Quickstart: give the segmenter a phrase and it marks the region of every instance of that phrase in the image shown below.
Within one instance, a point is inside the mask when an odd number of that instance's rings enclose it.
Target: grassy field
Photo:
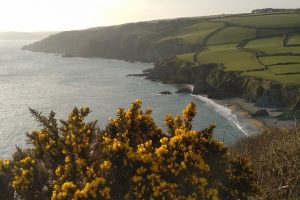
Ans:
[[[300,74],[296,74],[282,75],[276,75],[270,71],[268,70],[264,71],[260,71],[250,72],[244,72],[243,75],[253,76],[256,77],[269,80],[273,80],[283,84],[286,85],[295,85],[300,87]]]
[[[214,20],[216,21],[225,22],[234,24],[240,26],[247,26],[257,28],[285,28],[296,27],[300,28],[300,14],[278,14],[274,15],[265,15],[251,16],[251,15],[243,17],[232,17],[217,19]]]
[[[300,45],[300,33],[298,33],[293,35],[288,39],[288,40],[287,44],[290,45]]]
[[[289,65],[277,65],[269,67],[269,70],[273,73],[277,75],[280,75],[290,73],[294,73],[292,74],[299,73],[300,75],[300,64],[291,64]]]
[[[245,47],[250,48],[256,48],[254,49],[261,47],[266,47],[270,46],[278,48],[283,47],[282,42],[283,37],[281,36],[278,36],[274,37],[263,38],[252,40],[250,42],[249,41]]]
[[[194,59],[193,58],[195,54],[196,53],[192,53],[188,54],[184,54],[175,56],[180,60],[192,63],[194,63]]]
[[[212,36],[208,41],[207,44],[210,45],[222,44],[229,43],[237,43],[245,39],[254,38],[255,38],[256,34],[256,29],[237,27],[228,27]]]
[[[278,30],[274,29],[262,29],[258,28],[260,29],[256,29],[256,37],[269,37],[277,35],[283,35],[285,32],[281,29]]]
[[[233,44],[229,44],[213,45],[207,46],[207,50],[214,51],[220,50],[235,49],[237,48],[238,43],[231,43]]]
[[[300,48],[298,47],[284,47],[282,42],[283,38],[282,36],[277,36],[275,37],[262,38],[260,39],[252,40],[246,44],[245,48],[249,48],[254,50],[262,52],[268,55],[276,54],[281,53],[288,53],[299,54],[300,52]]]
[[[177,39],[182,39],[185,43],[190,44],[202,43],[209,34],[224,26],[224,24],[222,23],[208,22],[204,22],[195,25],[189,26],[185,28],[181,29],[174,33],[162,39],[162,40]]]
[[[261,57],[259,58],[264,65],[273,65],[283,63],[300,63],[300,56],[268,56],[264,57]]]
[[[226,71],[242,71],[240,72],[255,70],[264,68],[264,66],[260,64],[253,54],[240,50],[236,48],[234,49],[235,48],[231,49],[206,51],[202,52],[197,55],[197,61],[202,64],[207,64],[214,63],[223,64]]]
[[[234,71],[241,72],[245,75],[253,76],[265,79],[272,80],[288,85],[300,85],[300,69],[300,14],[283,14],[261,15],[254,16],[250,14],[249,16],[228,17],[209,19],[205,22],[190,26],[180,29],[174,33],[167,36],[163,40],[176,38],[181,39],[188,44],[200,44],[205,45],[203,49],[198,52],[191,53],[176,56],[179,60],[194,63],[195,53],[196,53],[196,62],[200,64],[212,64],[210,63],[220,64],[225,71]],[[283,35],[289,35],[295,33],[287,39],[287,46],[283,45]]]

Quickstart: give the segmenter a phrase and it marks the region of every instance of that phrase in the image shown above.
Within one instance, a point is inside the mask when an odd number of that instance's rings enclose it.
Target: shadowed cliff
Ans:
[[[83,57],[99,57],[148,62],[157,61],[176,54],[194,52],[201,49],[201,45],[197,44],[187,44],[176,38],[165,39],[171,33],[176,32],[176,30],[192,25],[201,21],[199,18],[183,18],[185,19],[167,20],[133,23],[115,26],[94,28],[78,31],[68,31],[53,35],[43,40],[24,47],[22,48],[25,50],[50,53],[60,53],[66,56],[74,57],[78,56]]]

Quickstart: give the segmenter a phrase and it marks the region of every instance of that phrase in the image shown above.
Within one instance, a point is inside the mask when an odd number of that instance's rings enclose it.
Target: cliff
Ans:
[[[216,64],[209,64],[203,65],[187,62],[177,59],[177,57],[173,57],[156,64],[154,68],[148,71],[147,78],[153,80],[159,80],[168,83],[185,83],[192,84],[194,87],[193,94],[207,94],[210,98],[220,99],[228,97],[239,97],[243,98],[249,102],[254,102],[257,106],[262,107],[276,108],[285,112],[283,115],[279,116],[279,119],[292,119],[296,116],[299,117],[300,103],[300,91],[298,87],[294,86],[287,86],[274,81],[261,79],[256,77],[243,75],[243,73],[226,71]]]
[[[183,19],[155,21],[134,23],[115,26],[95,28],[78,31],[68,31],[53,35],[43,40],[23,47],[24,50],[51,53],[60,53],[72,57],[98,57],[118,59],[134,61],[153,62],[169,57],[169,56],[183,53],[194,52],[199,50],[203,47],[198,44],[188,44],[177,38],[165,38],[170,34],[181,28],[183,28],[200,22],[201,20],[197,18],[183,18]]]

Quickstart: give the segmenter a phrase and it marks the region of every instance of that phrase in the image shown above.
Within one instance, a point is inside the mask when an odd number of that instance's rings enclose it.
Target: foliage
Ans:
[[[0,160],[0,199],[10,199],[13,195],[13,190],[10,186],[9,183],[12,171],[12,162],[9,160]]]
[[[245,139],[243,139],[232,148],[233,152],[237,152],[247,157],[252,161],[254,170],[258,179],[258,183],[260,186],[262,193],[262,199],[271,200],[277,200],[286,199],[291,200],[300,198],[300,141],[299,126],[298,128],[280,129],[278,128],[267,130],[255,136]]]
[[[42,129],[27,134],[31,146],[25,150],[17,149],[11,161],[0,161],[0,170],[1,184],[5,183],[10,186],[1,188],[3,199],[13,199],[13,194],[20,199],[50,199],[54,200],[63,199],[214,199],[247,199],[258,192],[252,169],[248,161],[244,158],[229,154],[224,144],[215,140],[212,136],[215,125],[201,131],[192,130],[192,121],[196,113],[196,107],[194,103],[190,103],[183,112],[181,116],[174,117],[166,114],[165,121],[168,128],[166,132],[157,127],[151,115],[151,110],[141,111],[141,101],[137,100],[128,110],[118,109],[116,118],[110,120],[105,130],[101,130],[96,126],[96,122],[85,123],[84,119],[90,112],[88,108],[74,109],[66,121],[62,121],[59,126],[55,117],[55,113],[51,112],[47,118],[34,110],[30,110],[42,126]]]

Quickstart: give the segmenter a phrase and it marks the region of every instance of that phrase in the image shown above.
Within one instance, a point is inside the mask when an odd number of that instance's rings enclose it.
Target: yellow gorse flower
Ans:
[[[231,199],[243,198],[244,193],[233,187],[232,181],[239,181],[251,188],[254,184],[251,178],[251,168],[245,160],[233,160],[228,153],[224,144],[212,139],[212,132],[215,125],[201,131],[192,130],[192,121],[196,113],[196,105],[191,103],[184,109],[181,116],[166,115],[165,120],[168,130],[164,131],[156,125],[151,115],[152,111],[148,108],[144,113],[141,109],[142,103],[140,99],[132,104],[128,110],[121,108],[117,110],[117,116],[111,119],[103,131],[96,126],[96,122],[87,123],[83,122],[89,112],[89,108],[74,109],[66,121],[62,121],[59,128],[54,117],[55,113],[51,113],[49,118],[41,117],[39,113],[33,112],[44,126],[43,130],[31,132],[28,136],[32,145],[27,151],[22,152],[12,161],[0,161],[0,176],[9,176],[10,186],[17,196],[23,199],[31,199],[33,192],[36,196],[53,200],[114,199],[176,199],[180,200],[189,199],[215,200],[224,197]],[[241,174],[237,174],[242,170]]]

